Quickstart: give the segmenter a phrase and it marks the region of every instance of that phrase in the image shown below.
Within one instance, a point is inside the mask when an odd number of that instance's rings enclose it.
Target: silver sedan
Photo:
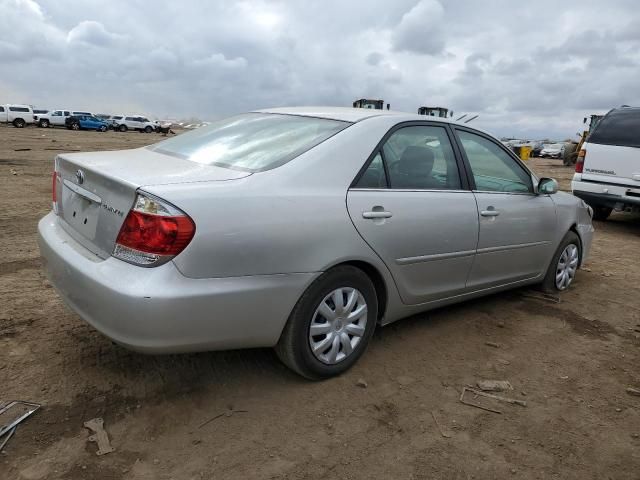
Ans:
[[[385,325],[412,314],[519,286],[539,283],[545,290],[566,290],[589,251],[593,232],[590,209],[579,199],[558,191],[554,179],[538,178],[495,138],[481,131],[442,119],[378,110],[307,107],[265,110],[231,117],[148,147],[127,151],[62,154],[54,160],[52,211],[39,222],[39,244],[50,280],[64,301],[81,317],[117,343],[142,352],[159,353],[274,346],[284,363],[307,378],[324,378],[344,372],[362,355],[377,325]]]

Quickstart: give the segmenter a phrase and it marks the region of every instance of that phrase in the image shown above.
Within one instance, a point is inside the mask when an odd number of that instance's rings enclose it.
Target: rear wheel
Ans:
[[[597,221],[605,221],[609,217],[612,212],[612,208],[608,207],[600,206],[592,206],[593,210],[593,219]]]
[[[378,302],[375,289],[371,281],[365,273],[353,266],[341,266],[325,272],[307,289],[293,309],[276,348],[279,358],[289,367],[304,377],[311,379],[322,379],[341,374],[352,366],[362,355],[373,333],[377,319]]]
[[[80,124],[77,122],[75,122],[71,124],[71,129],[74,130],[80,130]]]
[[[12,122],[15,128],[24,128],[26,124],[25,120],[21,118],[17,118]]]
[[[121,132],[126,132],[128,129],[126,125],[119,125],[118,130]]]
[[[542,285],[542,289],[546,292],[551,293],[555,293],[566,290],[571,284],[577,271],[580,261],[581,252],[579,238],[572,230],[565,235],[552,260]]]
[[[48,128],[50,125],[49,120],[45,119],[41,119],[39,122],[39,126],[43,128]]]

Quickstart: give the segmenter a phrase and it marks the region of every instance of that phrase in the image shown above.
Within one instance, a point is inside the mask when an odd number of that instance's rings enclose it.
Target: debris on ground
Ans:
[[[640,396],[640,389],[635,388],[631,387],[628,387],[626,390],[627,393],[631,395],[638,396]]]
[[[116,450],[111,446],[109,438],[107,433],[104,429],[104,423],[102,418],[94,418],[84,423],[84,426],[88,429],[94,432],[94,434],[88,437],[88,441],[95,442],[97,443],[98,449],[96,453],[99,457],[112,452]]]
[[[476,384],[479,389],[483,391],[496,392],[500,392],[506,390],[513,390],[512,385],[508,381],[504,380],[479,380]]]
[[[30,151],[31,151],[31,148],[17,148],[19,149],[14,149],[15,152]]]
[[[246,410],[236,410],[231,407],[226,411],[221,413],[209,419],[197,427],[201,428],[214,421],[222,417],[231,417],[233,414],[238,413],[248,413],[248,411]]]
[[[433,419],[439,431],[444,438],[450,438],[454,435],[451,432],[443,428],[442,424],[438,421],[435,410],[432,410],[431,413]]]
[[[368,383],[362,378],[359,378],[356,383],[356,386],[363,388],[367,388],[368,387]]]
[[[500,348],[500,346],[499,344],[495,342],[494,342],[489,341],[485,342],[485,345],[495,348]]]
[[[0,451],[1,451],[15,432],[18,425],[25,420],[39,409],[41,405],[33,402],[17,401],[13,401],[6,404],[4,407],[0,408]]]
[[[561,303],[561,300],[559,296],[545,293],[521,293],[521,297],[535,299],[555,303]]]
[[[502,402],[526,407],[527,403],[524,401],[496,395],[480,391],[470,387],[464,386],[459,401],[466,405],[472,406],[495,413],[501,414],[501,411],[489,406],[471,402],[465,399],[465,393],[468,392],[475,395],[474,400],[479,397],[483,397]]]

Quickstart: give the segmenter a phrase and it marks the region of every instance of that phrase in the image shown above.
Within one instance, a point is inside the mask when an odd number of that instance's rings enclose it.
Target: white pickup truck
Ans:
[[[621,107],[612,110],[603,117],[589,136],[578,154],[573,180],[571,186],[574,195],[582,199],[594,209],[593,219],[602,221],[606,220],[612,211],[640,212],[640,108]]]
[[[35,122],[38,126],[43,128],[59,126],[61,127],[65,127],[65,121],[70,116],[76,116],[85,115],[92,116],[91,112],[79,111],[75,111],[61,109],[53,110],[45,114],[35,115]]]
[[[34,117],[32,107],[25,105],[11,105],[0,105],[0,123],[11,123],[17,128],[22,128],[29,124],[34,124]]]

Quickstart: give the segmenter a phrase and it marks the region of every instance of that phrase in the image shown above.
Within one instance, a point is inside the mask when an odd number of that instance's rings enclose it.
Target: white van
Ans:
[[[28,105],[14,105],[10,104],[8,105],[0,105],[0,123],[12,123],[17,128],[22,128],[29,124],[34,124],[34,117],[32,108]]]
[[[571,186],[574,195],[582,199],[594,209],[594,220],[606,220],[612,211],[640,211],[640,108],[632,107],[620,107],[607,113],[590,134],[579,153]]]

